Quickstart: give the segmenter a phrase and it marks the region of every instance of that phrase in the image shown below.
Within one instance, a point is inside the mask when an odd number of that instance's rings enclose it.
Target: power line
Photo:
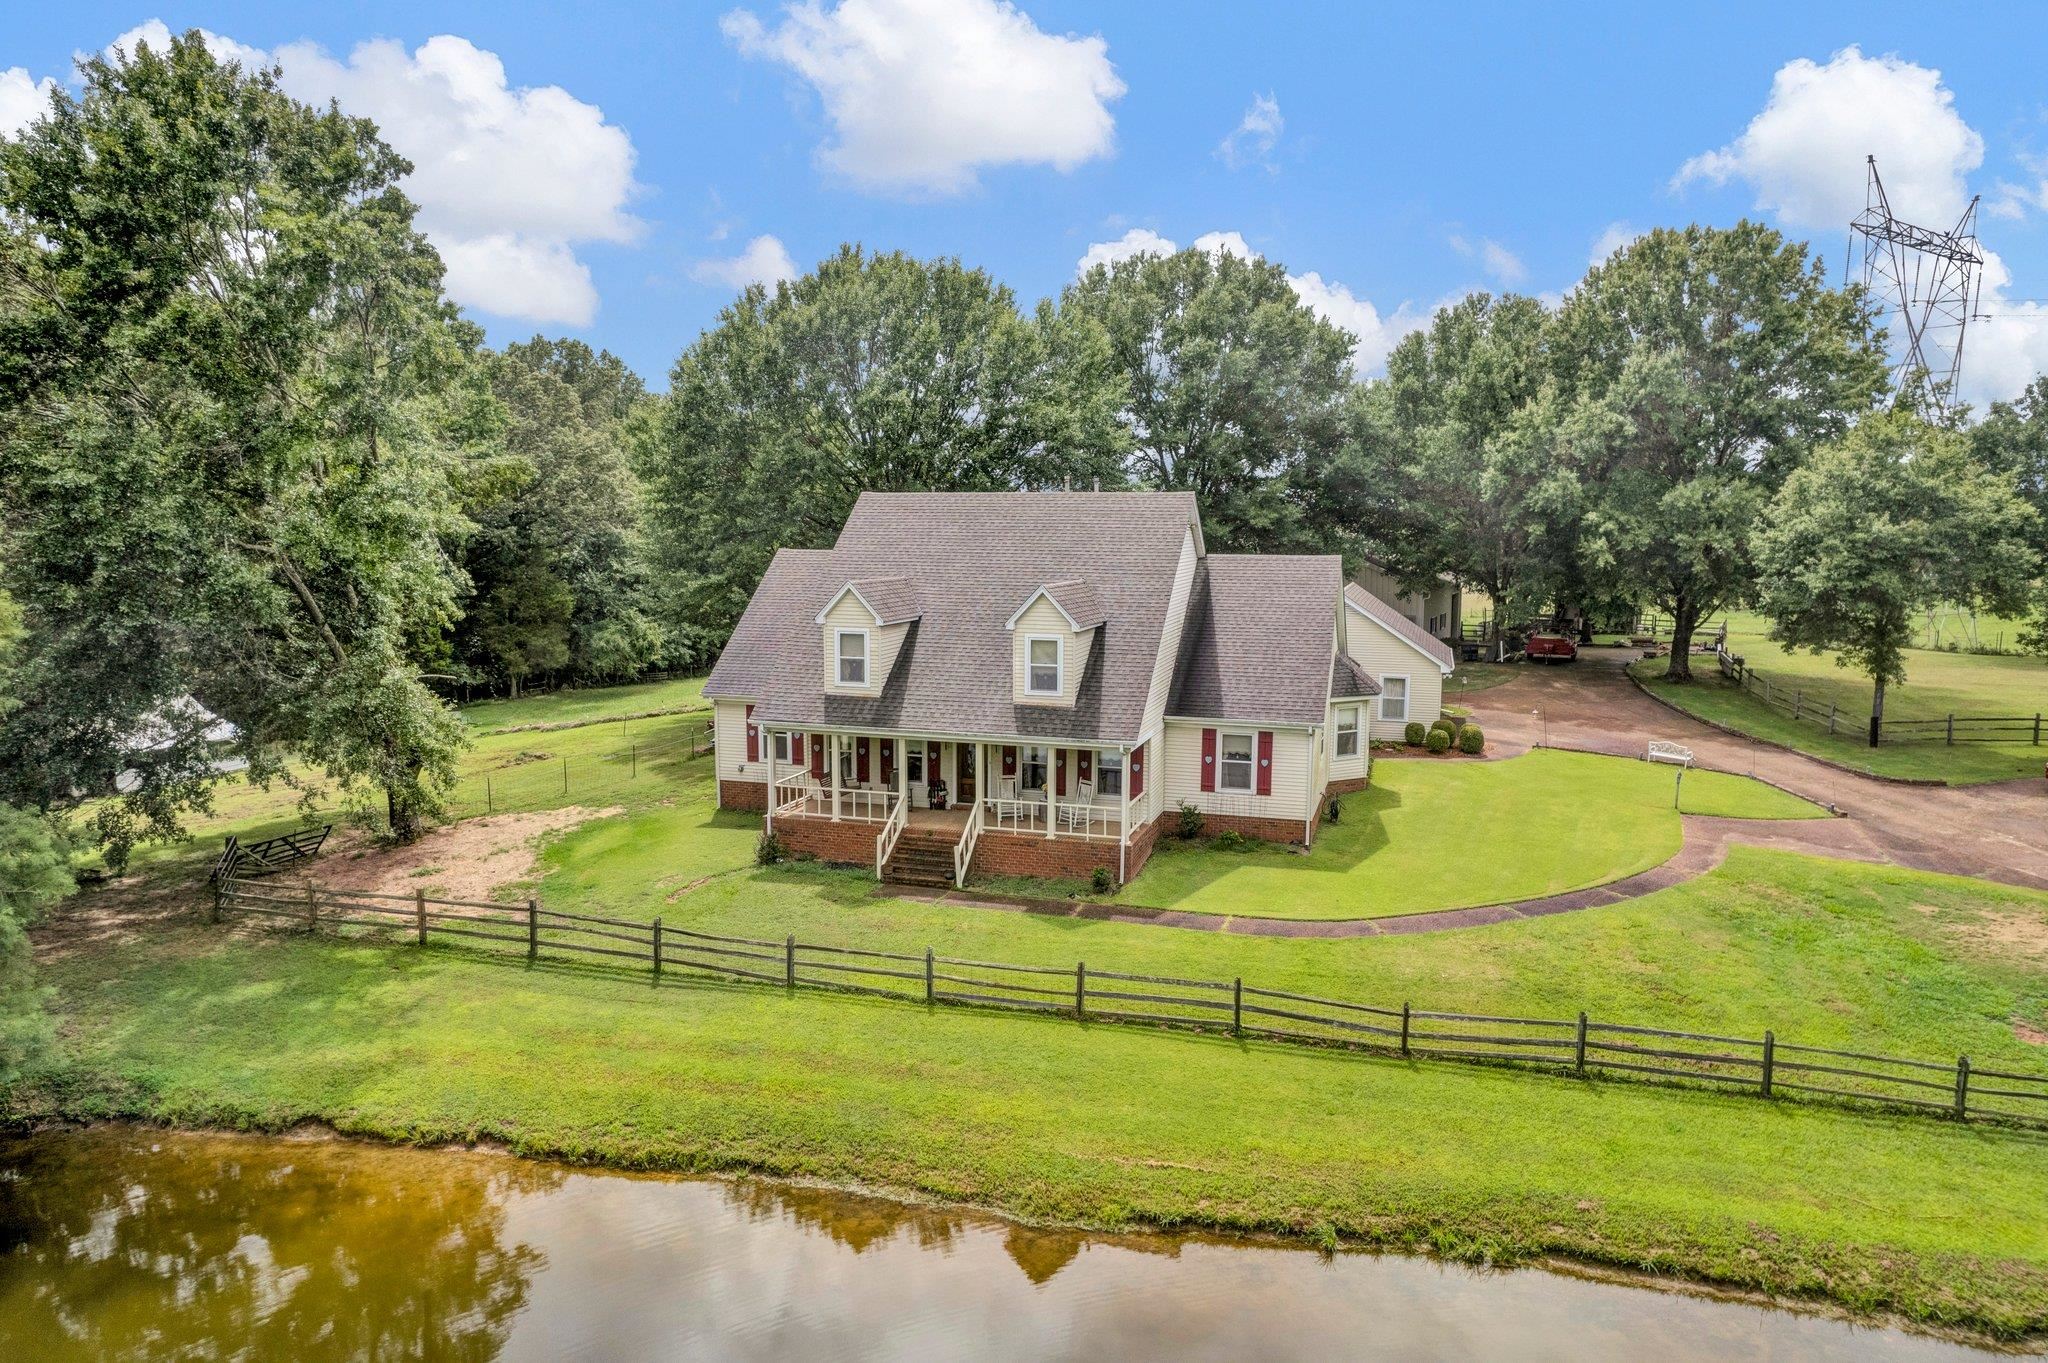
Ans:
[[[1904,323],[1906,346],[1893,371],[1894,390],[1918,384],[1920,398],[1944,414],[1960,379],[1963,345],[1968,323],[1977,312],[1981,283],[1978,272],[1985,263],[1973,231],[1978,202],[1974,196],[1953,228],[1945,231],[1910,224],[1894,216],[1873,155],[1867,158],[1866,209],[1850,223],[1851,235],[1845,269],[1860,255],[1864,287],[1883,304],[1878,316],[1898,316]],[[1932,381],[1920,386],[1921,375]]]

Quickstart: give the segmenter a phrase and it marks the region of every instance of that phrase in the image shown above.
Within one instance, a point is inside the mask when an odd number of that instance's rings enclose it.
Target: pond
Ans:
[[[602,1174],[482,1152],[413,1150],[330,1140],[193,1135],[113,1127],[0,1139],[0,1359],[645,1359],[1017,1359],[1164,1360],[1318,1358],[1585,1360],[1943,1360],[1991,1357],[1952,1343],[1806,1315],[1531,1270],[1490,1272],[1409,1257],[1339,1254],[1191,1237],[1101,1235],[1032,1229],[977,1213],[919,1207],[789,1184]]]

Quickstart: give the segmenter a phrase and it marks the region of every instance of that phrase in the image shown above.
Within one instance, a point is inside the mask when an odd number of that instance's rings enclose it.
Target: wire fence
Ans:
[[[1833,697],[1809,696],[1804,687],[1776,681],[1746,663],[1745,659],[1721,646],[1715,654],[1721,675],[1780,715],[1823,728],[1830,734],[1867,737],[1872,743],[1994,743],[2041,746],[2044,732],[2044,714],[1999,717],[1967,716],[1951,713],[1936,717],[1901,718],[1868,716],[1841,708]]]
[[[996,962],[817,943],[715,934],[672,926],[523,905],[440,899],[228,877],[215,886],[212,920],[231,914],[269,920],[310,933],[348,929],[409,936],[422,948],[438,936],[537,961],[545,954],[595,957],[599,966],[663,974],[682,971],[765,985],[876,995],[905,1002],[1029,1011],[1107,1023],[1161,1026],[1382,1054],[1529,1067],[1565,1074],[1688,1084],[1779,1098],[1810,1098],[1944,1116],[2048,1127],[2048,1075],[1973,1066],[1967,1055],[1945,1063],[1789,1043],[1767,1030],[1752,1038],[1662,1029],[1609,1020],[1483,1015],[1338,999],[1227,981],[1072,967]]]
[[[587,742],[574,754],[545,750],[560,733],[534,733],[534,747],[510,753],[490,767],[461,776],[447,800],[448,812],[459,817],[557,807],[580,796],[594,798],[622,792],[644,777],[667,774],[673,764],[698,758],[715,751],[715,732],[707,715],[693,712],[635,726],[626,721],[596,721],[567,732],[582,732],[599,726],[616,734],[613,743],[605,750],[591,751]]]

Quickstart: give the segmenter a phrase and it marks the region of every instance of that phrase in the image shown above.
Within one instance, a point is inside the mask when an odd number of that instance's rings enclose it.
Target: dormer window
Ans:
[[[1062,691],[1063,641],[1053,636],[1034,636],[1027,639],[1027,694],[1058,696]]]
[[[840,684],[851,686],[866,686],[868,681],[869,637],[867,630],[842,629],[836,632],[837,677]]]

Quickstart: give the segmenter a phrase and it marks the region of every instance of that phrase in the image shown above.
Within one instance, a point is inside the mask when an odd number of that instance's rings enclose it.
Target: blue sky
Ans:
[[[1876,150],[1903,215],[1947,220],[1970,192],[1986,196],[1980,235],[1998,259],[1965,385],[1977,399],[2006,394],[2048,363],[2048,306],[2015,300],[2048,298],[2048,35],[2010,8],[1953,7],[1931,20],[1925,5],[1523,6],[1089,4],[1058,0],[852,0],[790,9],[759,1],[642,9],[627,6],[170,4],[14,6],[0,20],[0,127],[44,78],[67,79],[73,51],[98,48],[153,19],[281,60],[289,88],[371,114],[422,168],[414,193],[451,265],[451,286],[499,343],[542,330],[613,348],[655,383],[746,277],[805,267],[846,239],[981,265],[1030,301],[1058,290],[1096,243],[1188,243],[1222,232],[1285,264],[1308,302],[1362,334],[1362,368],[1434,305],[1471,287],[1568,290],[1599,243],[1651,226],[1759,215],[1814,243],[1840,271],[1848,206],[1862,205],[1862,151]]]

